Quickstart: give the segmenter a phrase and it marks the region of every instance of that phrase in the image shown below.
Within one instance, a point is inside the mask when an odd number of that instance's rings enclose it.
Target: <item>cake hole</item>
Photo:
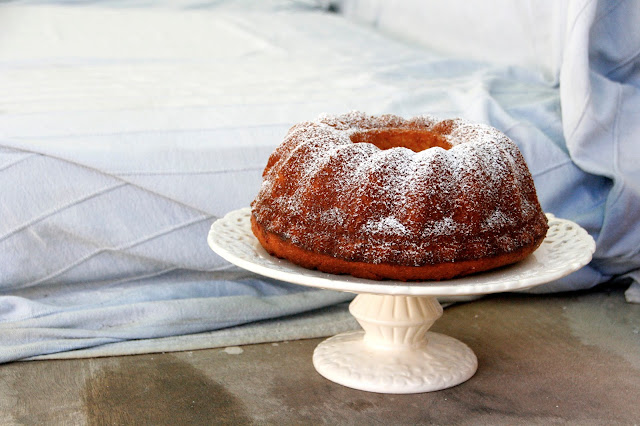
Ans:
[[[423,129],[395,128],[382,128],[356,132],[350,136],[351,141],[355,143],[370,143],[383,150],[399,147],[403,147],[411,150],[415,152],[419,152],[434,147],[440,147],[446,150],[452,147],[442,135]]]

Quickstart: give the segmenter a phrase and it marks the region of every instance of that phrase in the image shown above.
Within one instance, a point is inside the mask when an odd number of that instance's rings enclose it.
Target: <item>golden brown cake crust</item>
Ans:
[[[543,240],[541,239],[533,245],[525,247],[517,251],[482,259],[418,266],[409,266],[386,264],[376,264],[348,261],[302,249],[267,231],[257,223],[252,214],[250,227],[262,246],[270,255],[289,260],[293,263],[309,269],[313,269],[334,274],[347,274],[357,277],[375,280],[381,280],[388,279],[406,281],[444,280],[489,270],[512,264],[524,259],[536,250]]]
[[[262,187],[252,204],[253,229],[263,246],[272,253],[306,267],[364,277],[409,280],[444,279],[473,273],[518,261],[534,251],[545,237],[548,228],[547,221],[538,201],[532,177],[516,144],[495,128],[458,119],[442,120],[423,115],[407,120],[393,115],[373,116],[353,112],[339,116],[324,116],[313,122],[300,123],[292,127],[279,147],[273,152],[264,170]]]

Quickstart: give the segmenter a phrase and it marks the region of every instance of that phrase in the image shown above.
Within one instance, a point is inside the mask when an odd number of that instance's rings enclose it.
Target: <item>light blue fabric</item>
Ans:
[[[313,310],[349,300],[353,295],[314,290],[265,279],[235,269],[208,249],[205,238],[212,221],[229,211],[248,205],[256,194],[268,156],[292,124],[326,113],[340,113],[355,109],[377,114],[460,116],[498,126],[519,144],[532,172],[544,210],[578,222],[596,238],[598,247],[593,264],[572,275],[534,290],[547,292],[588,288],[612,276],[627,273],[638,280],[640,238],[639,159],[638,31],[631,2],[600,6],[595,2],[567,4],[568,37],[558,82],[533,69],[444,56],[304,2],[273,2],[251,10],[243,1],[195,9],[171,1],[163,7],[104,8],[105,1],[88,6],[1,4],[0,9],[0,190],[0,362],[107,344],[114,353],[114,342],[195,333]]]
[[[592,265],[607,276],[632,272],[636,279],[640,265],[640,38],[640,3],[633,1],[613,3],[603,2],[572,3],[569,15],[574,17],[570,33],[567,37],[567,49],[573,54],[566,60],[560,76],[560,92],[563,103],[562,119],[566,146],[573,160],[583,171],[612,180],[612,185],[602,209],[597,251]]]
[[[245,324],[260,320],[284,317],[294,314],[314,310],[349,300],[351,296],[341,293],[316,290],[256,277],[244,272],[232,270],[215,274],[179,272],[129,281],[90,283],[75,291],[61,290],[53,286],[46,291],[58,295],[53,297],[40,294],[32,290],[2,296],[0,310],[3,320],[0,324],[1,347],[0,363],[32,356],[142,339],[154,339],[171,336],[197,333]]]

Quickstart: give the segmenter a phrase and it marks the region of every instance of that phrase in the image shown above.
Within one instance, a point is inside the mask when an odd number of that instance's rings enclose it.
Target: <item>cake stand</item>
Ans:
[[[516,264],[479,274],[446,281],[403,282],[399,281],[376,281],[309,270],[269,255],[262,247],[252,233],[250,223],[250,208],[245,208],[231,212],[212,224],[208,237],[211,249],[233,264],[261,275],[301,285],[357,293],[348,308],[364,330],[344,333],[330,338],[319,344],[313,353],[313,364],[321,375],[344,386],[372,392],[401,394],[434,391],[454,386],[468,380],[477,370],[477,357],[467,345],[451,337],[428,330],[444,311],[436,297],[477,295],[527,289],[563,277],[587,264],[595,250],[595,242],[587,232],[575,223],[548,215],[550,229],[540,247],[526,259]]]

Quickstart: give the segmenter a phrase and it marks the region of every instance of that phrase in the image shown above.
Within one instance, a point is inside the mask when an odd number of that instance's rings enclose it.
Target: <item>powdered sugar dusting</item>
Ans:
[[[516,145],[498,130],[486,125],[471,123],[461,119],[441,120],[429,115],[406,119],[392,115],[375,117],[354,111],[340,116],[323,115],[314,122],[301,123],[293,127],[271,157],[264,173],[264,181],[252,206],[255,218],[270,231],[304,248],[349,260],[410,265],[414,266],[465,259],[480,254],[484,256],[495,255],[497,249],[507,252],[518,248],[519,235],[524,233],[522,222],[542,215],[530,175]],[[451,148],[433,147],[416,153],[406,148],[398,147],[382,150],[369,142],[355,143],[350,139],[355,133],[378,129],[404,129],[441,134]]]
[[[366,222],[363,228],[363,231],[375,234],[385,234],[400,235],[400,236],[409,234],[406,228],[397,218],[392,216],[388,216],[378,220],[372,219]]]

